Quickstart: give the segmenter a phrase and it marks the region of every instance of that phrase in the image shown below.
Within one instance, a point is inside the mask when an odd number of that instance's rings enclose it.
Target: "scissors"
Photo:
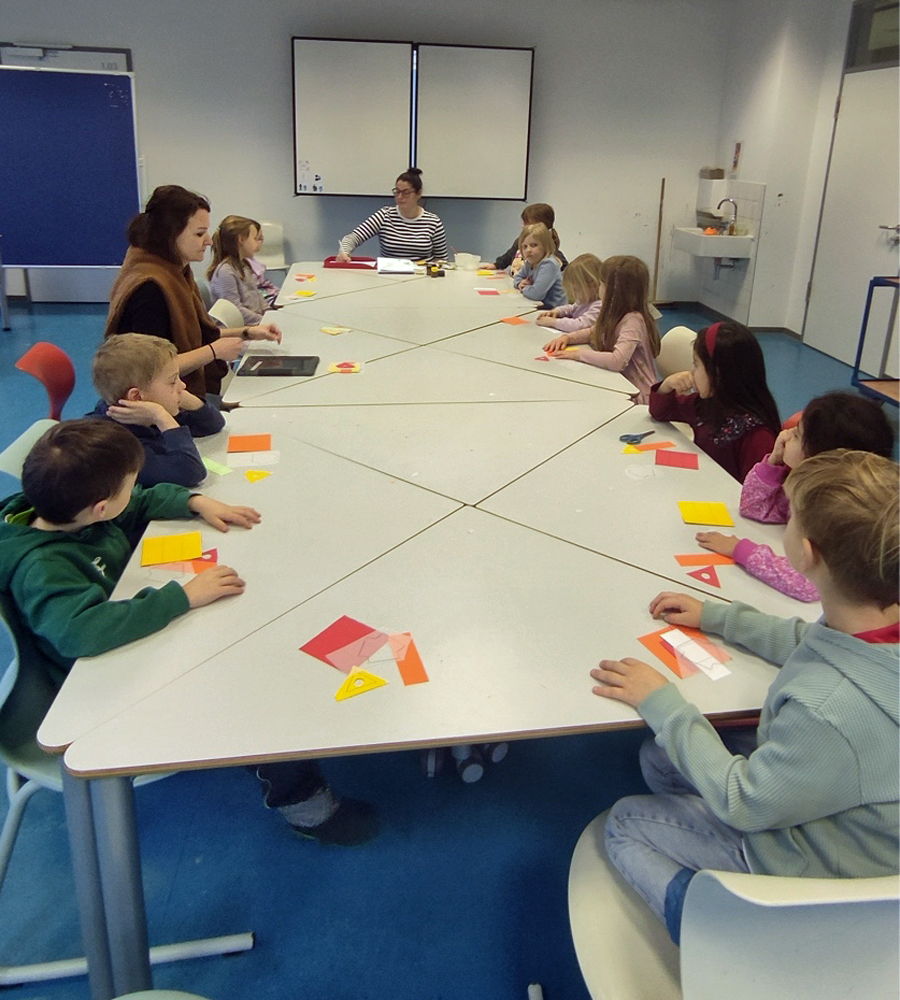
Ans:
[[[622,434],[619,439],[620,441],[630,445],[637,445],[646,437],[656,432],[652,430],[638,434],[633,433],[631,434]]]

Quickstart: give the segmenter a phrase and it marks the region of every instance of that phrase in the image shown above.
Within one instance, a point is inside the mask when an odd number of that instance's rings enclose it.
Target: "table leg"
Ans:
[[[95,833],[112,970],[116,996],[152,988],[146,916],[132,781],[126,777],[94,779],[91,783]]]
[[[63,789],[82,935],[87,961],[92,1000],[109,1000],[115,996],[100,872],[95,835],[90,785],[88,781],[74,777],[63,768]]]

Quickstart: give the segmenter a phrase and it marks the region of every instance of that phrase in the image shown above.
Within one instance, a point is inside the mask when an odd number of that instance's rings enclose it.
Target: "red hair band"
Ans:
[[[721,325],[721,322],[716,322],[707,328],[705,336],[705,344],[709,357],[711,358],[713,354],[717,334]]]

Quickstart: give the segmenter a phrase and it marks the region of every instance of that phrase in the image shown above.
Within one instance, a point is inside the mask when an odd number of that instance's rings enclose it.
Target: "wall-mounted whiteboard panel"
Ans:
[[[533,54],[532,49],[517,49],[423,45],[418,46],[417,146],[416,164],[422,171],[428,193],[434,196],[522,199],[526,197]]]
[[[293,38],[295,169],[295,194],[388,195],[397,176],[411,165],[411,111],[412,43],[405,43]]]
[[[140,208],[132,75],[59,70],[1,67],[0,72],[0,228],[5,266],[119,266],[127,250],[126,227]]]

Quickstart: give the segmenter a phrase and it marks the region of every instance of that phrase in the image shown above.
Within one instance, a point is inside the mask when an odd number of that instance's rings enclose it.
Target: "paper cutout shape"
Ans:
[[[207,470],[221,476],[227,475],[233,471],[230,467],[206,457],[202,458],[203,463]]]
[[[713,565],[708,565],[704,567],[693,571],[689,571],[687,575],[707,584],[720,588],[721,585]]]
[[[475,291],[480,295],[498,295],[500,294],[499,290],[491,288],[475,288]]]
[[[624,447],[621,454],[640,454],[637,447],[629,444]]]
[[[511,325],[526,325],[530,322],[522,317],[516,316],[512,316],[510,317],[502,318],[501,322]]]
[[[327,327],[322,327],[321,332],[331,336],[333,336],[345,333],[351,332],[351,328],[349,328],[338,326],[331,326]]]
[[[699,457],[696,453],[692,453],[664,450],[656,450],[656,464],[658,465],[695,470],[699,470]]]
[[[669,648],[676,654],[689,661],[713,680],[717,680],[729,675],[731,671],[696,640],[679,629],[675,628],[665,633],[661,638],[663,645]]]
[[[642,443],[635,446],[637,450],[641,452],[656,451],[663,449],[670,449],[676,447],[675,443],[670,441],[661,441],[663,442]]]
[[[346,616],[342,616],[317,635],[300,647],[302,651],[346,673],[363,663],[389,640],[386,633]]]
[[[316,274],[298,273],[294,276],[296,281],[305,281],[307,280],[312,281],[316,280]]]
[[[340,363],[334,363],[329,365],[328,370],[329,373],[359,373],[361,370],[361,364],[358,362],[342,362]]]
[[[410,685],[427,682],[429,679],[410,632],[388,634],[388,640],[396,661],[404,685]]]
[[[202,553],[201,532],[195,531],[182,534],[160,536],[143,540],[141,566],[157,565],[164,563],[190,561],[201,557]]]
[[[665,645],[661,639],[672,627],[667,627],[652,633],[638,637],[638,641],[671,670],[677,676],[684,678],[698,672],[699,668],[693,663],[676,652],[675,647]],[[726,662],[731,659],[730,654],[717,646],[704,634],[699,629],[695,629],[685,626],[680,626],[680,631],[696,640],[704,649],[721,662]]]
[[[547,362],[551,360],[549,356],[545,355],[535,357],[536,362],[537,361],[542,361]]]
[[[252,483],[260,481],[270,476],[271,472],[260,470],[255,470],[251,469],[246,471],[244,475],[247,480]]]
[[[717,553],[709,552],[693,553],[689,554],[675,555],[676,561],[682,566],[732,565],[734,564],[734,558]]]
[[[335,694],[336,701],[342,701],[386,685],[387,681],[365,670],[358,669],[351,672]]]
[[[271,466],[279,463],[280,459],[280,451],[276,450],[270,450],[259,452],[245,452],[235,453],[229,456],[229,462],[233,468],[252,468],[258,466]]]
[[[159,564],[156,569],[164,570],[168,570],[185,574],[198,574],[207,570],[213,568],[217,565],[217,549],[211,549],[203,552],[200,558],[188,561]]]
[[[255,434],[233,435],[229,436],[227,451],[233,453],[259,451],[266,451],[271,449],[271,433],[264,433],[262,434]]]
[[[718,526],[735,526],[733,521],[724,502],[711,502],[679,501],[678,503],[681,515],[685,523]]]
[[[316,290],[298,290],[292,293],[291,297],[311,297],[316,294]]]

